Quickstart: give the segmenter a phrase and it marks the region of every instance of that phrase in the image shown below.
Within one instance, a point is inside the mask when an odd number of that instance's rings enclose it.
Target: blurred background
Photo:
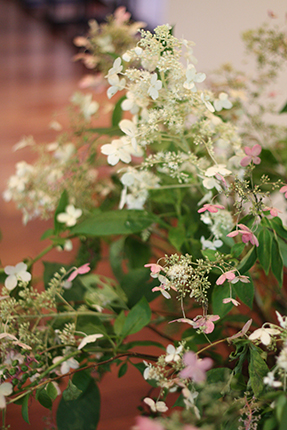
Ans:
[[[198,61],[197,70],[207,73],[225,62],[231,62],[237,69],[254,70],[254,64],[247,62],[240,36],[243,31],[257,27],[267,20],[275,19],[279,26],[286,26],[287,4],[281,0],[218,0],[211,2],[196,0],[6,0],[0,0],[0,160],[1,168],[0,195],[5,190],[7,179],[15,172],[15,163],[24,159],[28,162],[33,161],[33,155],[27,148],[16,152],[11,149],[23,136],[33,135],[36,142],[53,142],[56,133],[48,127],[54,113],[63,111],[73,92],[77,90],[79,80],[87,71],[81,63],[72,61],[72,57],[79,51],[73,44],[73,37],[86,34],[90,18],[101,22],[119,6],[125,6],[132,15],[133,20],[145,21],[149,30],[157,25],[167,23],[175,26],[174,34],[178,37],[184,37],[195,42],[194,54]],[[124,378],[118,379],[116,367],[101,383],[102,409],[99,430],[127,430],[133,425],[139,401],[148,394],[149,387],[136,369],[130,369]],[[0,228],[3,237],[0,243],[1,265],[16,264],[27,256],[35,256],[43,247],[40,238],[43,232],[50,227],[50,223],[36,220],[23,226],[22,215],[12,203],[6,203],[0,198]],[[32,405],[30,426],[23,423],[19,406],[8,409],[8,422],[12,430],[19,429],[40,430],[44,428],[54,429],[51,416],[45,425],[41,417],[50,413],[43,408]],[[287,82],[285,69],[272,90],[277,94],[278,109],[287,101]],[[52,261],[56,259],[64,263],[70,260],[70,255],[63,253],[59,255],[56,251],[47,258]],[[105,94],[98,94],[94,96],[100,102],[106,99]]]

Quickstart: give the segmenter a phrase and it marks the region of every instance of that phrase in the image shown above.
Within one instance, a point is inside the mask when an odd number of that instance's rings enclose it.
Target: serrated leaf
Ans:
[[[99,421],[100,411],[100,394],[98,388],[93,379],[91,379],[88,387],[76,400],[66,401],[62,398],[59,405],[56,416],[57,422],[58,430],[95,430]]]
[[[265,387],[263,379],[267,374],[269,370],[267,365],[261,355],[259,351],[255,346],[251,345],[250,348],[250,359],[248,368],[249,374],[249,381],[253,390],[255,397],[259,397]]]
[[[259,245],[257,249],[257,253],[259,261],[266,275],[269,273],[269,270],[271,262],[271,252],[272,236],[270,232],[267,228],[262,228],[262,229],[259,233],[258,237]]]
[[[251,309],[252,309],[253,302],[255,289],[252,280],[251,276],[250,278],[250,282],[248,283],[244,283],[240,281],[239,281],[233,285],[234,291],[235,289],[236,294],[241,301]]]
[[[183,244],[186,238],[186,233],[185,229],[183,225],[180,225],[176,227],[173,227],[169,230],[168,237],[169,242],[179,251],[180,251]]]
[[[144,267],[140,269],[135,269],[131,270],[122,278],[121,283],[121,288],[125,293],[128,299],[128,305],[130,308],[136,304],[142,297],[146,298],[148,302],[154,300],[161,293],[155,292],[151,292],[154,286],[158,285],[158,279],[152,279],[150,276],[150,271]]]
[[[253,246],[244,257],[239,264],[237,268],[241,275],[243,275],[255,264],[257,257],[256,247],[254,246]]]
[[[76,385],[75,386],[71,380],[69,380],[67,388],[63,391],[63,398],[66,402],[69,401],[77,399],[81,394],[83,392],[79,389],[78,389]]]
[[[126,317],[123,310],[120,313],[115,320],[114,324],[113,328],[114,327],[115,334],[118,336],[121,334]]]
[[[29,401],[30,394],[27,394],[23,399],[22,404],[21,413],[24,420],[26,422],[29,424],[30,424],[29,419],[28,400]]]
[[[278,242],[274,235],[272,242],[271,255],[272,255],[271,260],[271,270],[278,282],[279,286],[282,286],[283,280],[283,262]]]
[[[78,234],[91,236],[126,235],[140,232],[148,228],[153,223],[157,222],[158,218],[154,215],[146,211],[138,210],[114,210],[110,211],[97,213],[84,221],[71,228],[71,232],[74,234]]]
[[[46,408],[51,410],[52,408],[53,402],[49,395],[47,393],[45,389],[43,388],[44,389],[37,390],[36,395],[36,400],[38,400],[41,405]]]
[[[230,296],[230,288],[228,283],[226,283],[222,285],[215,285],[212,294],[212,306],[213,314],[218,315],[221,317],[225,316],[233,307],[232,303],[231,303],[224,304],[222,299],[227,298]]]
[[[125,362],[120,366],[118,373],[118,377],[120,378],[126,374],[128,368],[128,364],[129,363]]]
[[[151,318],[151,310],[147,301],[144,296],[131,310],[128,314],[125,320],[122,331],[121,336],[124,337],[131,334],[136,333],[139,331],[149,323]]]
[[[58,395],[57,389],[56,388],[52,382],[49,382],[46,388],[46,391],[49,397],[53,400],[55,400]]]

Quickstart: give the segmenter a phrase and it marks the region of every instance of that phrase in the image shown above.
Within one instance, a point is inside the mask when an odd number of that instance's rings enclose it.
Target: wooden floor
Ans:
[[[27,149],[12,153],[12,146],[19,141],[22,136],[33,135],[37,142],[52,142],[55,134],[47,127],[54,112],[63,110],[70,96],[77,88],[78,81],[83,72],[81,65],[72,62],[71,58],[75,53],[73,47],[60,37],[54,34],[46,24],[35,19],[23,11],[15,0],[0,0],[0,135],[0,158],[1,168],[0,195],[5,190],[7,178],[14,173],[15,163],[24,159],[28,161],[32,158]],[[100,430],[128,430],[134,423],[134,417],[137,413],[137,407],[141,398],[147,395],[149,387],[136,369],[131,368],[123,378],[117,379],[117,368],[113,368],[112,374],[107,374],[100,385],[102,398]],[[5,203],[0,197],[0,227],[3,237],[0,243],[0,259],[3,266],[10,264],[14,265],[27,256],[35,256],[45,245],[38,240],[49,226],[49,222],[35,221],[23,226],[20,213],[15,208],[14,203]],[[22,421],[20,407],[15,405],[8,410],[8,421],[11,430],[40,430],[45,428],[41,416],[48,415],[47,410],[32,403],[30,419],[31,425],[26,424]],[[65,262],[70,256],[54,252],[47,259]],[[41,263],[36,270],[41,271]]]

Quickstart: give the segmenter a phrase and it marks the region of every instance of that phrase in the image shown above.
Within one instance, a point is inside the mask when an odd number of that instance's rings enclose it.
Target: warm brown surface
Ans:
[[[12,147],[24,135],[32,134],[37,142],[52,142],[55,134],[47,128],[54,112],[63,109],[72,93],[77,89],[77,83],[83,71],[81,65],[70,62],[74,52],[73,48],[52,33],[49,27],[26,14],[14,0],[0,0],[0,86],[1,90],[0,113],[0,155],[1,169],[0,194],[4,191],[7,178],[14,173],[15,163],[23,159],[28,161],[32,159],[28,149],[12,152]],[[98,430],[128,430],[133,424],[140,398],[147,395],[149,387],[136,369],[131,368],[121,380],[116,377],[118,369],[114,368],[112,374],[107,374],[100,386],[102,397],[101,420]],[[23,227],[21,220],[21,215],[12,203],[5,203],[0,197],[0,226],[3,236],[0,246],[0,257],[3,266],[10,264],[14,265],[27,256],[34,256],[46,245],[38,241],[41,235],[49,226],[49,222],[34,221]],[[19,405],[8,408],[8,422],[11,426],[11,430],[40,430],[44,428],[42,418],[48,412],[44,408],[33,404],[30,415],[31,425],[25,424],[22,419]],[[56,258],[64,262],[65,256],[56,252],[49,256],[50,261]],[[41,269],[40,263],[37,270]]]

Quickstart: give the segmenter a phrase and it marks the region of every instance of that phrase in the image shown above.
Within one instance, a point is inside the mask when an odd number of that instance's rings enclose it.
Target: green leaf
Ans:
[[[253,246],[244,257],[239,264],[237,268],[243,276],[255,263],[257,258],[256,246]]]
[[[121,283],[121,288],[125,293],[128,299],[128,307],[132,307],[144,296],[147,300],[149,302],[156,298],[160,293],[152,292],[152,288],[159,283],[158,279],[152,279],[150,276],[150,272],[147,268],[137,269],[131,270],[122,278]]]
[[[56,209],[54,216],[54,230],[55,234],[59,233],[64,228],[64,224],[57,221],[57,215],[63,212],[65,212],[65,210],[69,203],[69,199],[68,194],[66,190],[64,190],[60,198],[59,203]]]
[[[207,377],[207,383],[211,384],[220,382],[227,381],[231,374],[231,370],[228,368],[217,368],[215,369],[211,369],[206,373]]]
[[[231,252],[231,254],[236,258],[238,258],[241,254],[243,251],[245,247],[245,243],[241,242],[240,243],[236,243],[233,247],[232,245]]]
[[[251,277],[250,278],[250,282],[248,283],[244,283],[240,281],[232,285],[239,299],[246,305],[251,309],[252,309],[253,302],[254,296],[254,286]]]
[[[266,275],[269,273],[269,270],[271,262],[271,252],[272,236],[270,232],[267,228],[262,228],[258,236],[259,245],[257,249],[257,253],[258,255],[259,261]]]
[[[43,240],[49,238],[53,235],[54,235],[54,230],[52,229],[47,229],[42,235],[40,239],[41,240]]]
[[[118,373],[118,377],[120,378],[126,374],[128,368],[128,364],[129,363],[125,362],[120,366]]]
[[[151,310],[147,301],[144,296],[131,310],[128,314],[125,320],[122,331],[121,336],[124,337],[131,334],[136,333],[139,331],[149,323],[151,318]]]
[[[269,371],[268,367],[266,363],[262,357],[259,349],[253,345],[250,345],[250,359],[248,368],[249,374],[249,381],[253,390],[255,397],[259,397],[265,387],[264,384],[263,379]]]
[[[123,345],[128,349],[131,349],[137,346],[155,346],[164,350],[166,349],[163,345],[158,342],[154,341],[145,340],[141,341],[139,340],[137,341],[129,342]]]
[[[22,404],[22,406],[21,410],[22,416],[25,422],[28,422],[26,423],[30,424],[29,419],[28,403],[30,395],[31,394],[27,394],[23,399]]]
[[[63,398],[66,402],[69,401],[77,399],[80,395],[81,395],[82,391],[78,389],[76,385],[75,386],[71,380],[69,380],[67,388],[63,391]]]
[[[279,114],[286,113],[287,113],[287,102],[281,109],[279,112]]]
[[[278,242],[275,236],[274,236],[272,241],[271,256],[272,254],[271,262],[271,266],[272,272],[277,280],[279,284],[279,286],[282,286],[283,280],[283,262]]]
[[[273,218],[269,220],[269,222],[272,227],[281,238],[286,239],[287,239],[287,231],[283,225],[282,220],[278,217],[273,217]]]
[[[57,389],[56,388],[52,382],[49,382],[46,388],[46,391],[49,397],[53,400],[55,400],[58,395]]]
[[[85,130],[88,132],[89,131],[93,133],[96,133],[100,135],[115,136],[120,136],[125,135],[119,127],[100,127],[98,128],[93,128]]]
[[[276,430],[276,429],[278,425],[278,423],[275,417],[270,417],[272,418],[268,418],[264,423],[263,430]]]
[[[285,404],[285,405],[282,412],[280,421],[280,425],[279,430],[286,430],[287,426],[287,404]]]
[[[97,386],[94,380],[90,378],[90,382],[87,389],[75,400],[66,401],[62,396],[58,409],[56,417],[58,430],[95,430],[99,421],[100,411],[100,394]]]
[[[95,214],[81,223],[70,229],[73,234],[93,236],[122,235],[137,233],[149,227],[153,223],[157,222],[158,218],[154,215],[146,211],[138,210],[112,210],[114,211],[100,212]]]
[[[49,396],[44,388],[41,389],[36,391],[36,400],[38,400],[41,405],[46,408],[51,410],[52,408],[53,402],[50,396]]]
[[[114,330],[116,335],[119,336],[121,334],[126,317],[124,311],[121,311],[120,313],[115,320],[114,325]]]
[[[177,227],[173,227],[169,230],[168,237],[170,243],[179,251],[180,251],[183,244],[186,238],[186,233],[185,229],[183,225],[178,225]]]
[[[83,370],[79,372],[78,372],[73,375],[72,381],[75,386],[80,390],[84,393],[87,389],[89,385],[91,380],[90,371],[88,370]]]
[[[223,299],[229,297],[230,295],[230,288],[228,283],[224,283],[223,285],[215,285],[215,286],[212,293],[212,306],[213,314],[218,315],[221,317],[225,316],[233,307],[232,303],[223,304]]]
[[[122,96],[116,103],[113,111],[112,118],[112,127],[118,127],[118,125],[122,118],[123,112],[121,106],[122,102],[126,99],[126,96]]]

